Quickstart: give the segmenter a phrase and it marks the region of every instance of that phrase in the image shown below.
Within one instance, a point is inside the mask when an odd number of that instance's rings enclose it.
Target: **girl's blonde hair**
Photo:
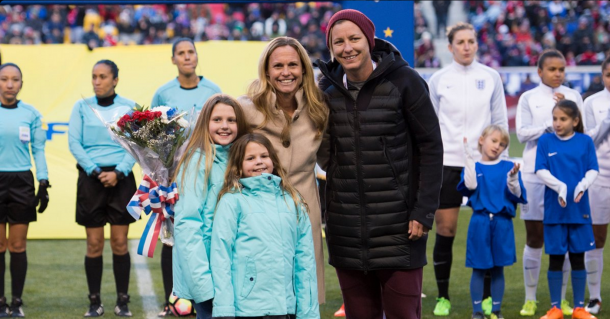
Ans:
[[[321,138],[327,122],[328,114],[328,109],[325,102],[324,95],[316,85],[313,68],[307,52],[304,48],[296,39],[289,37],[279,37],[271,40],[260,56],[258,67],[258,79],[253,81],[248,88],[247,96],[252,100],[257,110],[264,115],[264,119],[261,123],[258,128],[263,128],[269,120],[273,120],[273,115],[272,108],[278,107],[275,105],[271,105],[271,98],[275,89],[268,78],[267,73],[271,54],[279,47],[289,46],[295,49],[299,56],[303,69],[303,80],[301,86],[304,92],[303,97],[308,106],[307,111],[316,128],[316,139]],[[289,128],[292,119],[287,118],[286,124],[283,129],[281,135],[282,142],[290,141]]]
[[[503,127],[499,125],[493,124],[492,124],[488,126],[482,131],[479,141],[481,139],[487,138],[486,137],[494,132],[500,132],[501,136],[501,140],[508,146],[510,142],[510,136],[507,130]],[[478,144],[478,149],[482,154],[482,146],[480,142]]]
[[[268,138],[261,134],[257,133],[248,133],[236,140],[233,144],[229,153],[229,157],[226,171],[224,184],[218,195],[218,202],[225,193],[232,193],[241,192],[242,187],[240,180],[243,176],[243,163],[245,158],[246,148],[249,143],[256,143],[261,145],[267,149],[270,158],[273,164],[273,174],[281,178],[280,186],[284,192],[288,193],[292,198],[298,211],[298,205],[302,205],[307,211],[307,206],[296,189],[289,183],[286,171],[281,165],[277,153]]]
[[[198,149],[205,154],[205,178],[204,185],[208,183],[210,178],[210,174],[216,153],[216,149],[213,146],[214,142],[209,131],[209,125],[212,113],[217,104],[222,103],[230,106],[234,109],[237,125],[237,134],[236,139],[249,132],[249,127],[240,104],[235,99],[228,95],[222,94],[215,94],[210,97],[204,105],[198,118],[190,139],[186,147],[186,151],[180,160],[177,167],[172,180],[176,180],[181,168],[184,166],[182,173],[182,181],[184,181],[186,172],[192,158]],[[201,163],[201,155],[197,162],[196,166],[199,167]]]

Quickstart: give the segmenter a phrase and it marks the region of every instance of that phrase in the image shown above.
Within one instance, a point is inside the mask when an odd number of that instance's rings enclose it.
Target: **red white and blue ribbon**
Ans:
[[[126,208],[132,217],[138,221],[143,210],[146,216],[153,212],[146,225],[138,246],[137,253],[144,256],[153,257],[154,252],[162,226],[163,222],[168,219],[173,218],[174,214],[174,205],[179,198],[176,182],[167,187],[158,184],[147,175],[145,175],[138,189],[131,199]]]

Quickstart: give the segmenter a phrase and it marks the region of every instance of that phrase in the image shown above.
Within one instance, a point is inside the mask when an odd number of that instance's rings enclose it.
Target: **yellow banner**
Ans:
[[[113,60],[119,66],[119,82],[116,89],[117,93],[142,105],[149,105],[157,88],[177,76],[177,69],[171,62],[171,45],[128,46],[101,48],[90,51],[83,45],[1,45],[2,62],[14,62],[22,68],[24,85],[18,99],[32,105],[43,114],[44,127],[47,131],[46,156],[52,188],[49,189],[50,203],[46,211],[38,216],[38,221],[30,225],[29,238],[85,238],[85,229],[75,223],[76,188],[77,176],[76,162],[68,148],[67,133],[69,117],[73,106],[76,101],[93,95],[91,80],[91,73],[94,63],[103,59]],[[195,44],[200,58],[197,73],[219,85],[223,92],[236,97],[244,94],[248,84],[257,77],[258,60],[266,42],[209,41]],[[149,217],[144,217],[130,227],[129,238],[139,238]],[[142,179],[137,163],[134,169],[137,183]],[[110,228],[106,227],[107,236]]]

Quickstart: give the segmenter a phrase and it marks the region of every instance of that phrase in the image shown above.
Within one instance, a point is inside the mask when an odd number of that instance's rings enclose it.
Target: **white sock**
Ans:
[[[566,292],[568,283],[571,273],[571,266],[568,253],[565,254],[564,262],[562,270],[563,274],[563,278],[561,296],[561,301],[566,300]]]
[[[600,292],[601,280],[603,269],[603,248],[598,248],[593,250],[585,252],[585,264],[587,272],[587,281],[589,292],[589,300],[597,299],[601,301],[601,296]]]
[[[531,300],[536,301],[536,294],[540,271],[541,260],[542,254],[542,248],[533,248],[526,245],[523,252],[523,269],[525,288],[525,301]]]

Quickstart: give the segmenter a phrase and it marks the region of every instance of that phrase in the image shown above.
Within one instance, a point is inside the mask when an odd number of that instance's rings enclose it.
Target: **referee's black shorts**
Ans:
[[[21,224],[37,221],[34,179],[32,172],[28,170],[19,172],[0,172],[0,223]]]
[[[439,209],[455,208],[459,208],[462,203],[463,195],[457,190],[457,186],[461,179],[461,173],[463,168],[459,167],[443,166],[443,179],[440,194],[440,198]]]
[[[81,167],[77,165],[79,173],[77,187],[76,222],[80,225],[87,227],[102,227],[109,223],[112,225],[128,225],[136,221],[128,212],[126,207],[136,190],[136,186],[134,176],[132,172],[123,179],[118,181],[115,187],[106,188],[98,178],[88,176]],[[113,171],[115,167],[102,167],[102,171]]]

